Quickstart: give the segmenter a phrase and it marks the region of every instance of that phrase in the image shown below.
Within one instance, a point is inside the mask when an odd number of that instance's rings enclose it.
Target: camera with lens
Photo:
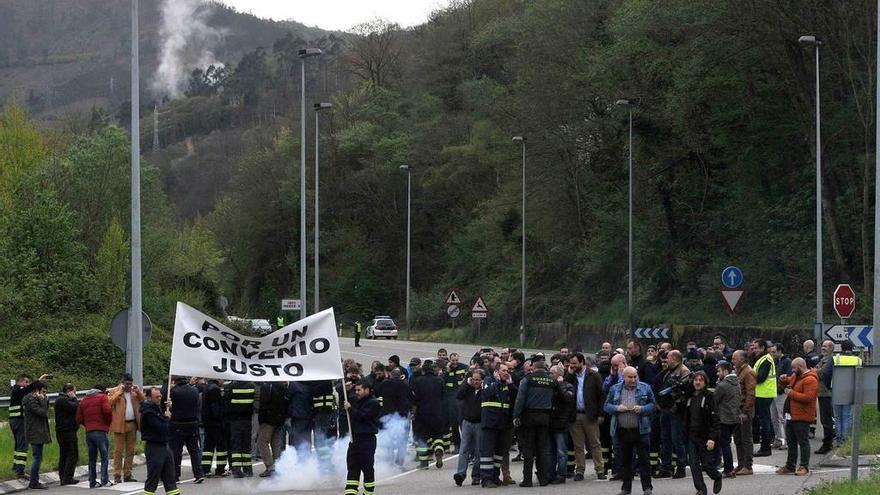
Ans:
[[[659,391],[657,400],[661,409],[675,411],[678,405],[683,404],[693,389],[693,376],[691,372],[685,375],[667,377],[663,384],[664,388]]]

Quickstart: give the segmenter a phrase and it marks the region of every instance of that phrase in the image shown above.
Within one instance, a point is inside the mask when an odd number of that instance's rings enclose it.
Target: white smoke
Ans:
[[[346,456],[351,437],[332,439],[330,446],[330,457],[328,462],[321,463],[314,450],[301,457],[295,448],[287,447],[275,465],[276,476],[261,482],[258,486],[259,491],[301,491],[337,488],[341,491],[345,484],[347,473]],[[375,458],[375,477],[377,485],[381,485],[383,480],[400,473],[401,467],[396,466],[390,453],[392,447],[400,446],[405,450],[408,443],[408,420],[395,415],[389,415],[382,418],[383,425],[377,438],[377,448]],[[404,459],[408,461],[409,452]]]
[[[160,29],[161,47],[159,66],[152,83],[153,89],[156,95],[167,95],[174,99],[181,96],[185,90],[192,70],[196,68],[206,68],[210,65],[222,66],[216,59],[212,50],[221,40],[224,34],[222,30],[209,26],[207,21],[210,13],[210,5],[200,0],[163,0],[161,6],[161,25]]]

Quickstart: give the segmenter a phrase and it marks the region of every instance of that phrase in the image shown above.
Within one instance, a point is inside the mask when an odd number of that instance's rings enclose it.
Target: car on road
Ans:
[[[251,329],[256,332],[262,335],[265,335],[272,332],[273,329],[270,323],[267,319],[251,319],[250,322]]]
[[[389,339],[397,339],[398,335],[398,327],[391,317],[387,316],[376,316],[366,328],[366,337],[369,339],[374,339],[382,337]]]

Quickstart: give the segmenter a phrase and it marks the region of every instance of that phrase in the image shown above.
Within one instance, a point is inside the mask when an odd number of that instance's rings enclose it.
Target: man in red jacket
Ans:
[[[810,447],[809,438],[809,426],[815,423],[819,385],[818,376],[815,370],[807,368],[806,361],[802,358],[797,358],[792,361],[792,373],[785,382],[785,388],[784,392],[787,396],[784,406],[784,412],[786,416],[786,440],[788,444],[788,452],[786,465],[777,469],[777,474],[794,474],[798,476],[805,476],[809,474]],[[795,469],[795,464],[798,459],[798,450],[800,450],[800,464]]]
[[[99,486],[112,486],[113,483],[109,480],[109,462],[108,453],[109,443],[108,434],[112,417],[112,412],[106,390],[106,386],[96,385],[79,404],[76,417],[78,423],[84,426],[86,433],[86,440],[88,449],[89,467],[89,488],[95,488]],[[98,451],[101,455],[101,483],[97,483],[96,463]]]

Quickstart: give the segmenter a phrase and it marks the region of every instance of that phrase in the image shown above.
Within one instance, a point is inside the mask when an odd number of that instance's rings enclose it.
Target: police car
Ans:
[[[398,327],[391,317],[387,316],[376,316],[366,328],[366,337],[369,339],[375,339],[381,337],[389,339],[397,339],[398,335]]]

